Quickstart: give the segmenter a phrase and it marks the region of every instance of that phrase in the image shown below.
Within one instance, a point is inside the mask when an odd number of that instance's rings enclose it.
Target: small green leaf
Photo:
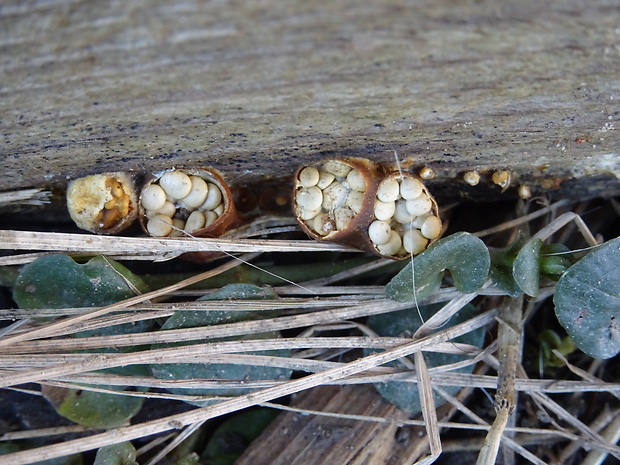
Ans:
[[[577,348],[569,336],[562,338],[554,331],[550,329],[542,330],[538,335],[538,338],[540,342],[540,351],[541,355],[540,359],[543,368],[556,367],[560,367],[564,366],[564,362],[553,353],[553,350],[556,350],[565,357],[570,354]]]
[[[558,281],[554,298],[556,316],[577,346],[585,353],[595,358],[605,359],[613,357],[620,352],[620,237],[609,241],[593,250],[569,269]]]
[[[31,263],[24,266],[17,278],[14,290],[14,298],[20,308],[34,309],[41,308],[91,307],[108,305],[133,296],[137,294],[136,290],[140,292],[146,291],[146,287],[140,279],[126,268],[118,263],[104,256],[98,256],[83,264],[78,264],[67,255],[52,255],[40,258]]]
[[[512,243],[506,247],[502,248],[489,248],[491,259],[491,264],[490,277],[494,285],[503,292],[512,297],[518,297],[522,292],[513,277],[513,265],[516,257],[519,251],[523,246],[525,242],[525,238],[522,232],[519,231],[518,235]]]
[[[422,324],[417,308],[411,308],[406,310],[393,312],[369,317],[368,326],[381,336],[400,337],[410,337]],[[421,410],[417,383],[402,381],[390,381],[385,383],[379,383],[375,385],[379,393],[387,400],[398,408],[412,415],[420,414]],[[431,352],[424,352],[424,358],[429,368],[442,365],[460,362],[466,358],[462,355]],[[454,339],[458,342],[465,343],[481,347],[484,341],[485,329],[481,328]],[[456,314],[451,320],[451,324],[458,324],[466,321],[476,315],[476,309],[471,305],[467,305]],[[441,308],[443,304],[420,306],[420,313],[425,320],[429,318]],[[443,388],[453,395],[460,391],[459,387],[452,386]],[[434,397],[436,406],[440,406],[446,402],[443,397],[436,395]],[[474,364],[454,371],[469,373],[473,372]],[[393,366],[403,366],[396,360],[388,365]],[[364,351],[367,356],[374,351],[368,349]]]
[[[541,240],[537,238],[533,238],[527,242],[521,249],[516,258],[513,265],[513,278],[522,291],[526,294],[534,297],[539,294],[540,272],[540,258],[541,248],[543,244]]]
[[[198,299],[200,301],[229,300],[274,300],[278,298],[272,288],[268,287],[261,287],[244,283],[234,283],[225,286],[218,290],[210,294],[208,294]]]
[[[289,379],[293,370],[277,367],[257,366],[211,363],[207,360],[203,363],[151,364],[151,370],[154,376],[161,379],[206,379],[238,380]],[[167,320],[162,329],[171,329],[207,326],[273,317],[276,313],[269,311],[184,311],[176,313]],[[230,284],[211,294],[206,295],[198,300],[267,300],[277,298],[276,294],[269,288],[262,288],[248,284]],[[190,389],[180,388],[170,388],[170,392],[181,395],[212,396],[235,396],[253,392],[251,388]],[[231,338],[212,338],[208,342],[214,342],[233,339],[242,340],[270,339],[281,337],[277,330]],[[282,357],[286,357],[290,355],[288,350],[277,349],[249,352],[244,353]],[[190,403],[202,406],[210,402],[196,401]],[[167,344],[153,346],[157,348],[172,346]]]
[[[20,308],[34,309],[39,308],[61,308],[106,306],[147,291],[147,287],[141,279],[119,263],[104,256],[96,256],[84,264],[78,264],[67,255],[52,255],[38,259],[24,267],[17,278],[14,290],[14,298]],[[76,332],[75,337],[104,336],[148,331],[154,323],[150,320],[144,320],[136,323],[130,323],[105,327],[90,331]]]
[[[399,301],[404,302],[413,300],[415,295],[419,298],[430,295],[438,289],[445,269],[450,269],[456,288],[464,293],[473,293],[480,289],[486,280],[490,270],[490,256],[487,248],[483,241],[469,233],[462,232],[443,238],[435,243],[413,260],[413,268],[411,263],[401,270],[386,286],[386,292],[389,298]],[[415,278],[413,273],[411,269],[415,269]]]
[[[541,247],[540,256],[540,274],[552,280],[557,281],[575,262],[574,256],[566,246],[562,244],[546,244]]]
[[[124,425],[139,411],[143,403],[144,399],[140,397],[135,397],[75,389],[69,389],[51,386],[42,386],[42,393],[60,415],[80,425],[98,428],[109,428]],[[102,388],[115,389],[111,386],[96,386]]]
[[[136,458],[136,450],[130,441],[102,447],[98,450],[93,465],[138,465]]]

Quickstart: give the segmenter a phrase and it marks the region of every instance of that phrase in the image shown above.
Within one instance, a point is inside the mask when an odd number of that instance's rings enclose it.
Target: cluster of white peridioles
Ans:
[[[368,226],[368,234],[371,241],[379,253],[386,256],[400,256],[417,255],[426,249],[430,242],[438,238],[441,233],[442,225],[437,213],[436,203],[421,180],[407,173],[395,173],[381,181],[378,187],[374,204],[374,221]]]
[[[298,180],[299,187],[294,193],[295,212],[298,218],[312,231],[322,238],[346,229],[355,216],[361,211],[365,192],[367,188],[366,183],[360,171],[348,164],[337,160],[329,160],[321,164],[314,166],[307,166],[298,173]]]
[[[313,238],[351,245],[386,257],[399,259],[418,254],[441,236],[442,226],[436,202],[420,177],[360,158],[329,159],[301,168],[296,174],[293,198],[293,211],[302,228]],[[78,179],[70,183],[67,193],[67,206],[78,227],[99,233],[110,234],[129,226],[139,213],[142,228],[150,235],[158,237],[175,236],[192,233],[202,236],[217,236],[249,219],[237,216],[230,189],[215,169],[181,169],[171,168],[155,175],[146,183],[137,200],[132,177],[123,173],[105,173]]]
[[[350,244],[392,258],[403,258],[420,253],[441,235],[442,226],[436,202],[421,179],[407,172],[396,172],[363,159],[330,159],[314,165],[303,167],[298,171],[294,193],[294,210],[298,220],[311,236],[320,239]]]
[[[177,169],[173,169],[164,172],[144,188],[140,196],[140,206],[146,220],[146,230],[152,236],[181,236],[183,231],[190,232],[195,231],[211,225],[225,212],[225,200],[221,189],[209,178],[208,173],[194,174]]]

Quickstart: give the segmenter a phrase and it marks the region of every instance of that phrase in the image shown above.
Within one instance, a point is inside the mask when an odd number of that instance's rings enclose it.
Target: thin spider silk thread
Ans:
[[[425,322],[421,314],[421,311],[418,304],[417,297],[415,282],[415,276],[414,255],[411,253],[410,262],[412,270],[412,288],[414,300],[414,304],[422,324],[426,323]],[[393,151],[401,182],[404,180],[403,172],[399,158],[397,153],[395,150]],[[413,218],[410,223],[410,227],[413,228]]]
[[[240,258],[226,251],[222,250],[220,246],[216,244],[220,251],[227,256],[267,274],[299,288],[311,294],[318,294],[314,291],[290,280],[260,267],[247,261]],[[188,232],[173,225],[171,225],[173,229],[197,241],[201,242],[205,242],[203,238],[197,237]]]

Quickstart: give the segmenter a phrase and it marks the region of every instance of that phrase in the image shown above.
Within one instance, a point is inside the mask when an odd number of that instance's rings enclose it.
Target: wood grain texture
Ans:
[[[74,177],[110,170],[149,172],[172,166],[214,166],[231,181],[240,183],[291,175],[300,164],[334,154],[393,161],[393,151],[419,165],[428,164],[437,172],[435,184],[440,192],[473,190],[461,182],[450,181],[465,170],[511,168],[515,184],[528,183],[537,192],[562,185],[561,195],[586,196],[620,194],[620,110],[620,31],[617,20],[620,6],[616,0],[495,1],[491,0],[395,0],[310,2],[303,0],[212,1],[146,0],[93,2],[85,0],[4,0],[0,8],[0,161],[4,174],[0,190],[61,184]]]
[[[273,422],[234,464],[239,465],[280,465],[301,464],[324,465],[396,465],[407,448],[403,441],[399,442],[399,428],[396,423],[407,418],[406,414],[398,410],[386,401],[370,386],[361,386],[321,386],[310,390],[301,395],[293,396],[292,406],[302,409],[342,414],[368,416],[394,420],[393,424],[333,417],[324,417],[291,412],[282,412]]]

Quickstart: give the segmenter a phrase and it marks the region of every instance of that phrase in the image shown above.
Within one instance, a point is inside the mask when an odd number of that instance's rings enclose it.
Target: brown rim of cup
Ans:
[[[295,216],[303,231],[314,239],[348,245],[391,259],[406,259],[418,254],[440,237],[442,227],[436,201],[420,178],[407,172],[401,173],[376,164],[366,159],[353,158],[347,159],[333,158],[300,168],[295,175],[295,185],[293,193],[293,209]]]
[[[141,192],[139,202],[139,217],[142,228],[147,234],[157,237],[183,237],[188,223],[192,225],[188,233],[197,237],[218,237],[228,230],[237,226],[241,223],[234,204],[230,188],[217,170],[210,168],[172,168],[157,173],[145,184]]]
[[[368,250],[368,242],[367,227],[372,219],[373,205],[377,187],[378,172],[376,164],[367,159],[355,158],[335,158],[324,160],[301,168],[296,172],[292,203],[295,216],[302,230],[313,239],[338,243]]]

